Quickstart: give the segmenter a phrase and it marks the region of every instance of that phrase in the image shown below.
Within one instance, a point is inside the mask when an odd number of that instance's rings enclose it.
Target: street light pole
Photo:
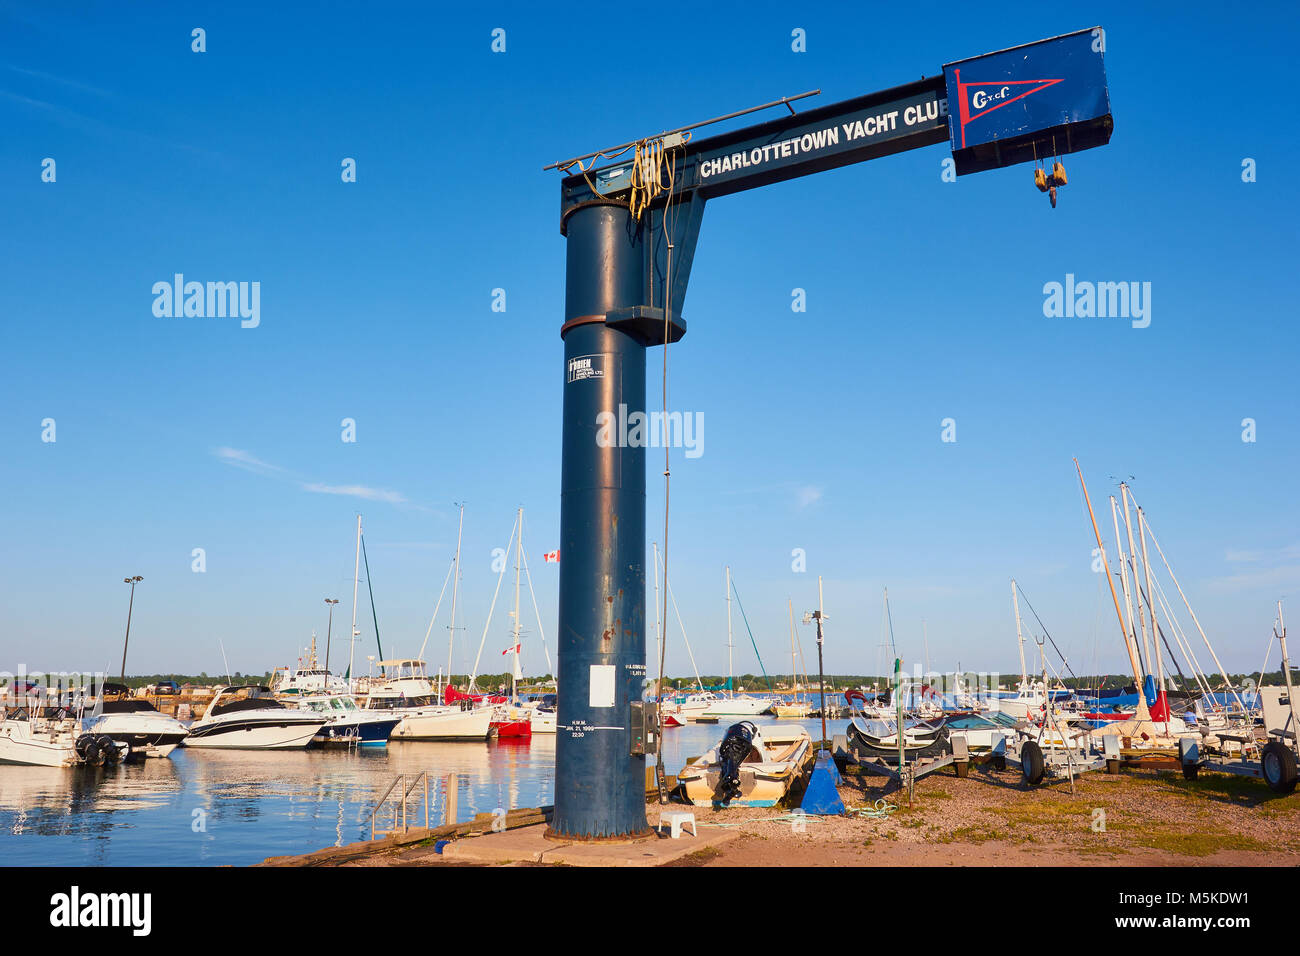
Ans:
[[[820,574],[818,579],[819,601],[818,610],[804,614],[804,623],[816,621],[819,671],[819,686],[822,739],[824,745],[827,740],[824,668],[823,657],[823,624],[824,616],[822,586],[822,579]]]
[[[125,684],[125,670],[127,654],[127,650],[129,645],[129,632],[133,608],[133,599],[135,584],[143,580],[142,576],[137,575],[124,578],[124,583],[130,584],[131,588],[128,612],[128,618],[124,643],[124,647],[120,678],[122,683]]]

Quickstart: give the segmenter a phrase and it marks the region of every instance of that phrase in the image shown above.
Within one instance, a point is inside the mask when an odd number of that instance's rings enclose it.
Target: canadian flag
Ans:
[[[517,643],[517,644],[511,647],[506,649],[501,652],[503,656],[512,653],[518,653],[520,649],[521,645]]]
[[[555,550],[544,554],[544,563],[558,563],[560,560],[560,553],[559,548]]]

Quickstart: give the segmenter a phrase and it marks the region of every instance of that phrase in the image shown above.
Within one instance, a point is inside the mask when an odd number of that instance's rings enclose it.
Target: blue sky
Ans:
[[[1106,496],[1128,475],[1199,616],[1230,669],[1259,668],[1276,602],[1300,587],[1294,268],[1296,196],[1289,68],[1296,37],[1294,9],[1266,5],[1227,19],[1219,5],[1180,5],[1178,20],[1128,4],[1040,4],[917,12],[905,7],[747,5],[744,16],[705,7],[657,26],[634,7],[605,7],[597,21],[555,8],[324,5],[300,12],[251,4],[145,5],[44,3],[0,7],[0,179],[8,228],[0,230],[2,378],[0,668],[116,669],[130,574],[139,574],[129,671],[220,671],[223,642],[233,670],[285,665],[325,622],[324,597],[342,598],[334,635],[348,633],[355,513],[363,512],[381,633],[390,654],[418,650],[456,543],[456,501],[466,502],[459,671],[478,646],[496,578],[490,562],[523,505],[528,553],[553,653],[558,572],[540,556],[557,544],[564,248],[552,161],[815,87],[827,103],[937,73],[942,63],[1101,23],[1116,131],[1110,145],[1064,159],[1071,179],[1052,211],[1025,165],[942,182],[942,145],[717,200],[708,205],[684,311],[691,333],[671,351],[671,405],[705,417],[704,455],[674,458],[670,558],[676,596],[701,668],[725,669],[724,566],[729,563],[769,671],[787,661],[786,598],[808,610],[825,575],[828,671],[868,672],[879,658],[882,587],[889,586],[896,637],[908,665],[920,658],[923,618],[933,666],[1012,671],[1016,654],[1007,579],[1016,576],[1077,670],[1122,670],[1126,660],[1102,580],[1090,571],[1093,542],[1070,457],[1080,457],[1110,545]],[[261,282],[261,323],[153,316],[151,286],[180,272],[193,279]],[[1043,317],[1043,283],[1078,279],[1151,282],[1152,323]],[[485,669],[499,670],[508,628],[506,587],[484,649]],[[525,671],[546,670],[526,597]],[[647,524],[660,537],[663,489],[652,461]],[[358,659],[375,652],[363,581]],[[445,604],[427,656],[446,662]],[[737,616],[737,670],[756,666]],[[668,670],[690,669],[674,626]],[[650,352],[651,407],[657,407],[659,351]],[[357,183],[340,182],[342,158],[357,159]],[[791,289],[806,289],[807,313],[791,312]],[[957,442],[940,442],[941,419],[956,420]],[[191,52],[192,28],[206,29],[207,52]],[[807,53],[791,52],[792,29],[807,31]],[[792,549],[806,549],[807,572],[791,572]],[[357,442],[340,441],[342,419],[356,420]],[[41,182],[43,158],[56,159],[57,182]],[[192,548],[206,550],[206,572],[191,572]],[[1243,159],[1256,160],[1258,182],[1242,182]],[[1240,440],[1245,417],[1256,419],[1257,441]],[[506,30],[506,53],[489,49],[496,27]],[[44,418],[56,420],[56,442],[41,442]],[[495,288],[506,289],[506,312],[491,311]]]

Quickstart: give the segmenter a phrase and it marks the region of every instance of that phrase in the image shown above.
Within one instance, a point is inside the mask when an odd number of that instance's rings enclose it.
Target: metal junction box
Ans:
[[[1105,32],[1096,27],[944,65],[951,145],[957,175],[1058,156],[1108,143],[1113,127],[1104,67]]]
[[[658,753],[658,736],[657,732],[658,706],[655,702],[633,701],[630,705],[630,755],[635,756],[652,755]]]

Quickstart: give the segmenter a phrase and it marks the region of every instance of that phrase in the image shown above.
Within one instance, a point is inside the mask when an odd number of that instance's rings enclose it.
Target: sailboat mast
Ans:
[[[1152,652],[1151,647],[1148,643],[1146,623],[1140,594],[1138,588],[1136,564],[1134,564],[1133,569],[1135,600],[1137,607],[1139,623],[1141,627],[1143,656],[1149,669],[1152,665]],[[1126,483],[1121,483],[1121,488],[1126,531],[1128,536],[1130,560],[1136,562],[1136,552],[1130,518],[1129,501],[1129,490]],[[1155,641],[1155,636],[1153,632],[1151,641]]]
[[[733,643],[732,634],[731,589],[730,568],[726,565],[726,589],[727,611],[728,645],[728,687],[734,697],[735,692],[734,685]]]
[[[797,678],[798,674],[797,665],[795,643],[795,628],[792,604],[792,599],[788,599],[791,642],[792,666],[792,680],[793,688],[796,693],[797,700],[798,682]]]
[[[354,566],[354,586],[352,608],[351,635],[348,673],[349,683],[353,680],[352,670],[354,661],[355,644],[358,631],[356,625],[360,559],[360,546],[362,530],[362,516],[358,514],[357,519],[356,552]]]
[[[446,683],[449,688],[452,681],[453,652],[457,601],[458,596],[459,568],[463,528],[463,519],[464,505],[459,505],[459,516],[457,546],[454,562],[453,591],[449,632],[448,662],[446,676]],[[447,699],[444,694],[443,701]]]
[[[519,528],[517,539],[514,621],[514,641],[513,645],[514,667],[512,675],[512,702],[518,704],[518,691],[517,682],[520,671],[519,649],[520,639],[520,582],[522,543],[522,506],[517,512],[517,521]]]
[[[1116,498],[1112,495],[1110,499],[1114,529],[1120,561],[1120,571],[1121,585],[1125,601],[1126,620],[1125,633],[1126,642],[1131,641],[1134,648],[1138,651],[1137,636],[1133,620],[1133,609],[1128,577],[1128,558],[1123,549],[1118,523],[1118,514]],[[1143,682],[1146,662],[1139,656],[1141,667],[1137,682],[1140,689]]]
[[[1137,518],[1146,586],[1147,601],[1151,611],[1152,639],[1155,649],[1156,668],[1159,685],[1157,691],[1157,702],[1161,692],[1166,692],[1163,662],[1160,645],[1160,634],[1157,623],[1155,607],[1152,603],[1153,585],[1146,545],[1145,517],[1142,509],[1137,507]],[[1169,711],[1167,695],[1164,710],[1167,722]],[[1142,605],[1139,600],[1139,610]]]
[[[1018,591],[1015,579],[1011,580],[1011,586],[1017,633],[1017,639],[1021,670],[1021,689],[1027,685],[1027,670],[1025,658],[1021,620],[1018,604]]]
[[[1140,664],[1135,649],[1128,639],[1123,616],[1113,581],[1110,574],[1106,554],[1088,492],[1076,457],[1074,460],[1097,543],[1099,552],[1121,629],[1125,634],[1125,645],[1128,652],[1135,679],[1140,687],[1142,681]],[[1139,692],[1136,717],[1140,719],[1147,719],[1149,716],[1143,695]]]
[[[925,663],[925,675],[928,683],[930,668],[930,661],[928,653],[928,629],[926,620],[923,618],[923,643]]]

